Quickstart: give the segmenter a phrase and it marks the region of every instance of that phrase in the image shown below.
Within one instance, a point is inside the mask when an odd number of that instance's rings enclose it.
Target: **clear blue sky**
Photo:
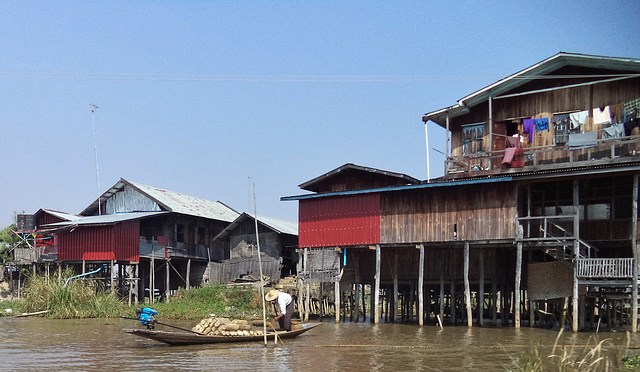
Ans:
[[[41,207],[77,214],[98,197],[94,150],[97,146],[100,192],[104,192],[121,178],[206,199],[222,201],[238,211],[254,212],[250,186],[255,183],[258,213],[291,220],[297,219],[297,202],[280,202],[280,197],[304,193],[296,186],[348,162],[427,179],[423,114],[455,103],[459,98],[561,51],[610,56],[640,58],[640,1],[468,1],[191,1],[4,1],[0,3],[0,202],[0,228],[13,222],[14,212],[34,213]],[[444,151],[443,131],[429,124],[431,146]],[[431,152],[431,178],[442,175],[444,156]],[[93,102],[100,106],[93,118],[89,107]]]

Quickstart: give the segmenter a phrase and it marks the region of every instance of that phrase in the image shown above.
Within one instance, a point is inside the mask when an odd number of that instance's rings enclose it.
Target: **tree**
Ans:
[[[0,262],[3,263],[11,261],[10,251],[14,237],[11,230],[16,230],[16,226],[17,225],[13,224],[6,227],[0,231]]]

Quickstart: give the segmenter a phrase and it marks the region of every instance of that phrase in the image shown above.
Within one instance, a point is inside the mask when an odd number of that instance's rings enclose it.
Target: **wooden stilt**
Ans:
[[[498,293],[496,279],[494,276],[491,286],[492,306],[491,305],[492,317],[492,322],[494,327],[498,326],[497,325],[497,321],[498,305],[497,301],[498,299]]]
[[[336,324],[340,324],[340,314],[341,304],[340,291],[340,287],[339,278],[337,278],[334,283],[334,290],[335,316],[335,320]]]
[[[165,293],[166,303],[170,303],[170,263],[169,258],[166,258],[165,263],[165,275],[166,279],[165,288]]]
[[[638,190],[639,186],[638,175],[637,173],[633,175],[632,210],[632,227],[631,240],[634,260],[632,268],[633,281],[632,288],[631,315],[631,332],[636,334],[638,327],[638,281],[639,277],[638,272],[638,261],[640,256],[638,250],[637,238],[638,234],[637,228],[638,224]]]
[[[574,254],[574,258],[576,265],[580,256],[580,246],[579,237],[580,239],[579,227],[580,223],[579,218],[579,180],[573,180],[573,204],[574,222],[573,226],[574,232],[574,242],[573,246]],[[574,266],[574,277],[572,303],[572,330],[574,333],[579,331],[579,306],[578,301],[579,295],[579,291],[578,287],[579,283],[577,275],[577,267]]]
[[[354,322],[359,322],[360,312],[360,296],[361,298],[360,291],[360,285],[357,281],[355,285],[354,304],[354,314],[355,312]]]
[[[419,264],[418,287],[418,322],[419,326],[423,326],[424,320],[424,296],[423,292],[424,280],[424,244],[420,244],[419,247],[420,251]]]
[[[395,323],[397,319],[396,313],[398,308],[398,254],[397,249],[394,253],[393,276],[393,301],[391,313],[391,321]]]
[[[450,283],[450,320],[453,325],[457,324],[456,323],[456,309],[455,284],[455,280],[452,279]]]
[[[191,259],[188,259],[187,262],[186,275],[185,280],[186,278],[186,288],[187,290],[190,289],[190,284],[191,266]]]
[[[513,310],[514,314],[514,325],[516,329],[520,329],[521,323],[521,313],[520,309],[521,295],[521,290],[522,260],[522,228],[519,224],[518,229],[518,233],[516,255],[516,270],[515,285],[514,296],[515,294]]]
[[[130,306],[132,305],[133,295],[133,264],[132,266],[130,262],[128,266],[129,270],[129,286],[128,305]]]
[[[304,322],[308,322],[310,313],[310,300],[311,296],[310,289],[310,284],[308,281],[306,284],[306,288],[305,307],[305,313]]]
[[[479,253],[479,279],[478,302],[478,326],[484,326],[484,307],[485,299],[484,294],[485,296],[484,267],[484,250],[480,248]]]
[[[441,261],[440,277],[439,298],[439,315],[441,322],[444,318],[445,298],[444,270],[442,266],[443,262]]]
[[[373,292],[374,300],[374,305],[371,313],[374,318],[374,324],[378,324],[380,319],[379,300],[380,283],[381,277],[380,279],[381,273],[381,246],[376,244],[376,266],[375,283],[374,294]]]
[[[134,304],[137,305],[139,301],[139,284],[140,280],[139,273],[139,261],[135,266],[135,277],[136,279],[134,283],[134,291],[135,295],[134,300]]]
[[[464,286],[465,286],[464,290],[467,318],[467,324],[470,329],[473,323],[471,303],[471,298],[469,278],[469,264],[470,248],[468,240],[464,247]]]

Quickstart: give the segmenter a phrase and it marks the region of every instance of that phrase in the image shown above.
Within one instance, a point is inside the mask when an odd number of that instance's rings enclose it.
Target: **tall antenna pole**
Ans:
[[[100,193],[99,172],[98,163],[97,140],[96,135],[95,116],[95,112],[99,107],[95,104],[90,104],[91,108],[92,118],[93,129],[94,143],[94,150],[96,170],[96,176],[98,201],[98,205],[99,215],[101,215],[101,208]]]
[[[259,239],[258,228],[257,205],[256,201],[255,192],[255,183],[253,183],[253,192],[254,212],[254,216],[256,239],[257,246],[260,277],[260,294],[262,299],[263,311],[263,327],[264,341],[265,347],[267,346],[266,323],[266,307],[264,293],[264,279],[261,262],[261,255]],[[277,346],[277,339],[276,344]]]
[[[426,147],[427,167],[427,183],[431,182],[430,181],[430,159],[429,142],[428,129],[427,122],[425,122],[425,135]]]

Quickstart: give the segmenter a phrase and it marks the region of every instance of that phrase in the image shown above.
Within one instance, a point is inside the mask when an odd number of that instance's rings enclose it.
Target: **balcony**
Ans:
[[[490,154],[484,153],[462,156],[451,156],[445,162],[446,178],[455,178],[481,176],[566,168],[581,166],[605,165],[615,163],[635,162],[640,160],[640,136],[630,136],[619,138],[598,139],[594,146],[583,148],[571,148],[567,145],[561,146],[550,146],[528,147],[524,148],[524,166],[518,168],[502,166],[502,162],[506,150],[495,151]]]

